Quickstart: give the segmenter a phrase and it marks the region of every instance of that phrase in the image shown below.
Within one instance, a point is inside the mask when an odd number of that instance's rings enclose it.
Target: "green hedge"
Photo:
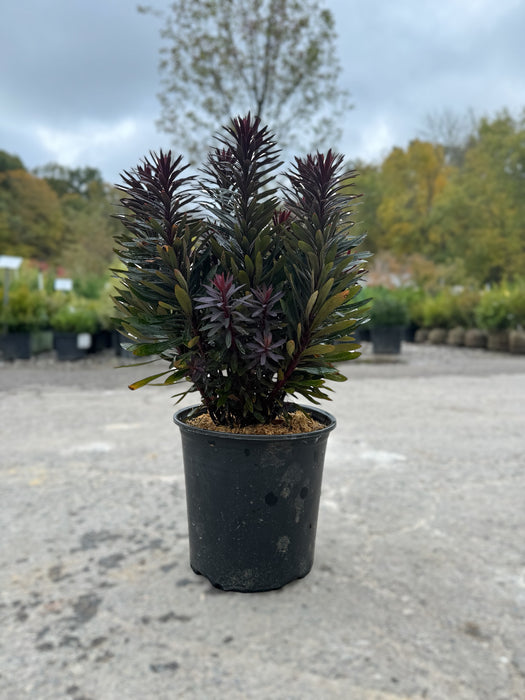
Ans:
[[[396,318],[403,319],[406,311],[407,318],[402,323],[409,323],[416,327],[428,329],[437,328],[450,329],[458,327],[488,330],[525,328],[525,280],[511,284],[504,284],[485,290],[444,288],[433,293],[429,293],[413,287],[391,290],[382,287],[366,288],[363,293],[372,299],[371,308],[371,323],[378,324],[388,318],[392,319]]]

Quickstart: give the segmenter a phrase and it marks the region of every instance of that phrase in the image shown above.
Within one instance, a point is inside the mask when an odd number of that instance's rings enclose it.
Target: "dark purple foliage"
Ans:
[[[336,363],[358,356],[353,334],[363,320],[362,302],[354,301],[364,272],[363,255],[355,251],[361,239],[351,235],[350,204],[352,198],[350,176],[342,168],[342,157],[330,151],[296,160],[288,175],[289,186],[279,192],[275,180],[281,164],[273,136],[258,118],[249,115],[233,119],[217,136],[218,145],[208,155],[202,182],[186,174],[187,166],[170,152],[153,153],[134,170],[123,174],[123,231],[117,239],[118,254],[126,269],[118,274],[121,284],[115,300],[121,326],[135,355],[156,356],[168,361],[168,369],[131,385],[136,388],[165,375],[164,384],[188,380],[217,424],[232,426],[267,421],[285,412],[286,395],[302,396],[314,402],[327,397],[325,380],[344,380]]]

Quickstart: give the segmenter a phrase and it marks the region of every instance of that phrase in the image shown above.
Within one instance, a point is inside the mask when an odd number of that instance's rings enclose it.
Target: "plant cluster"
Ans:
[[[467,289],[456,292],[448,287],[436,293],[425,296],[421,303],[421,326],[427,328],[436,328],[451,329],[455,327],[473,327],[475,323],[475,310],[479,302],[479,291]]]
[[[478,328],[486,330],[502,330],[508,328],[519,328],[525,326],[525,283],[522,281],[511,284],[503,283],[484,290],[469,287],[463,288],[455,288],[445,287],[431,292],[412,287],[390,290],[380,287],[367,288],[367,292],[374,301],[371,314],[373,318],[383,306],[377,306],[377,299],[388,296],[406,304],[409,316],[409,321],[417,327],[429,329],[437,328],[448,329],[459,328]]]
[[[405,326],[409,319],[407,303],[401,295],[395,291],[387,289],[383,287],[377,287],[372,290],[368,289],[366,291],[371,293],[370,326],[374,327],[385,326]]]
[[[180,156],[159,152],[122,176],[123,231],[117,238],[117,253],[126,270],[116,272],[120,283],[115,298],[120,324],[135,356],[155,355],[169,362],[169,369],[131,384],[133,389],[164,377],[164,385],[188,379],[191,391],[199,391],[203,404],[216,424],[230,426],[264,422],[284,413],[286,395],[300,395],[314,402],[327,398],[325,380],[345,380],[335,363],[355,358],[359,354],[353,333],[363,321],[363,302],[357,300],[366,255],[355,251],[363,236],[353,236],[349,204],[357,195],[343,193],[353,175],[343,171],[342,157],[330,151],[296,159],[286,176],[287,184],[277,188],[276,181],[282,162],[271,131],[250,115],[232,120],[217,136],[217,145],[209,154],[200,179],[188,174]]]
[[[29,289],[27,286],[19,286],[9,291],[8,304],[0,306],[0,328],[6,328],[11,332],[28,332],[47,327],[48,321],[48,311],[45,295],[38,291]]]
[[[30,332],[49,329],[65,332],[96,332],[97,330],[110,328],[112,309],[107,290],[96,299],[90,299],[75,293],[49,291],[49,278],[43,288],[39,290],[36,276],[28,274],[28,270],[22,270],[20,278],[13,281],[9,288],[7,304],[0,303],[0,332]],[[0,283],[0,300],[4,297],[3,287]]]
[[[50,322],[51,327],[58,332],[75,333],[95,333],[100,327],[100,323],[96,308],[91,304],[78,300],[75,301],[71,300],[70,302],[62,305],[51,315]]]
[[[504,330],[517,326],[517,320],[514,313],[518,306],[518,299],[523,297],[523,290],[517,288],[512,290],[507,287],[503,286],[485,290],[482,294],[478,306],[476,307],[475,316],[477,324],[480,328],[490,331],[495,330]]]

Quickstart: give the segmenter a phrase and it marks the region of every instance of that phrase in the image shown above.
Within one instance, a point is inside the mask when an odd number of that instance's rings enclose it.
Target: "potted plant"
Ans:
[[[323,410],[286,401],[291,397],[302,397],[317,405],[319,399],[328,399],[326,380],[345,380],[336,363],[357,358],[359,346],[352,335],[362,320],[362,302],[355,301],[364,272],[363,255],[355,251],[363,236],[352,236],[349,203],[356,195],[344,194],[353,176],[343,172],[342,157],[330,151],[296,159],[280,189],[275,185],[281,162],[271,131],[250,115],[236,118],[221,130],[199,178],[188,174],[181,157],[160,151],[123,176],[123,230],[117,238],[117,252],[125,271],[116,271],[120,284],[115,299],[122,331],[129,340],[128,347],[137,356],[154,355],[168,363],[168,368],[131,384],[132,390],[149,383],[171,384],[185,380],[190,384],[176,395],[179,399],[194,391],[200,395],[199,405],[179,410],[173,417],[181,432],[186,483],[191,567],[219,588],[249,592],[273,589],[306,575],[312,565],[325,445],[336,420]]]
[[[0,354],[6,359],[28,359],[33,355],[43,351],[52,349],[52,335],[47,329],[48,319],[45,296],[42,292],[30,289],[28,286],[22,285],[11,290],[7,303],[0,307]]]
[[[370,315],[370,329],[372,345],[374,354],[399,354],[401,350],[401,343],[408,320],[408,310],[405,302],[392,291],[384,288],[377,288],[373,291]]]
[[[494,351],[509,351],[509,337],[510,329],[513,325],[514,319],[511,307],[510,292],[505,286],[491,288],[484,291],[481,295],[477,306],[475,310],[475,317],[478,327],[487,332],[487,349]]]
[[[424,291],[420,287],[408,286],[397,290],[396,294],[401,301],[406,306],[407,314],[403,339],[408,342],[415,342],[418,331],[421,331],[422,321],[422,313],[421,313],[424,296]]]
[[[87,303],[79,299],[70,298],[64,303],[51,315],[50,322],[54,332],[54,345],[58,361],[65,361],[77,360],[85,357],[92,347],[93,335],[98,327],[98,317],[95,309]]]
[[[518,354],[525,354],[525,284],[522,280],[521,284],[517,284],[511,292],[510,306],[510,310],[514,320],[514,327],[510,330],[509,337],[509,349],[511,353]]]

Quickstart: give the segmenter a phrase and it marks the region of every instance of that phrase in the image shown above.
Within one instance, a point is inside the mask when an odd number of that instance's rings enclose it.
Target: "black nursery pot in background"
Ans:
[[[0,334],[0,357],[6,360],[24,359],[28,359],[36,354],[53,349],[53,337],[51,331],[37,330],[39,331],[15,332],[10,332],[6,334]]]
[[[90,333],[55,332],[54,337],[54,345],[58,361],[72,361],[82,359],[87,355],[92,343],[92,337]]]
[[[313,565],[315,541],[325,451],[328,436],[336,424],[332,415],[319,409],[303,408],[325,427],[315,432],[274,436],[237,434],[200,429],[184,422],[195,407],[179,410],[173,418],[181,430],[185,476],[189,531],[190,564],[194,572],[206,576],[215,587],[230,591],[253,592],[277,589],[294,580],[305,576]]]
[[[373,346],[373,350],[374,354],[399,354],[401,351],[401,343],[404,336],[405,325],[393,325],[391,326],[377,326],[371,328],[371,338]]]
[[[22,359],[29,359],[31,356],[31,338],[30,333],[24,332],[11,332],[0,336],[0,356],[7,360]]]

